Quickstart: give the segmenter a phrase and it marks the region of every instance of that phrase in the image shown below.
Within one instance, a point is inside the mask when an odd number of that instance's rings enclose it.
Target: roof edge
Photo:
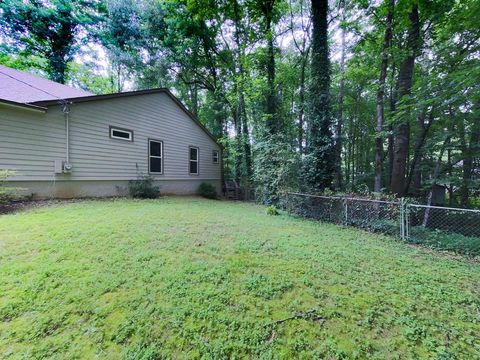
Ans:
[[[167,88],[155,88],[153,89],[141,90],[107,94],[77,97],[63,99],[62,102],[66,101],[74,104],[79,103],[92,101],[112,99],[116,98],[145,95],[157,93],[165,93],[200,127],[219,147],[223,149],[223,145],[219,143],[218,139],[210,132],[188,108]],[[38,101],[30,103],[28,105],[40,107],[56,105],[60,104],[60,100],[48,100],[44,101]]]
[[[21,103],[9,100],[4,99],[0,99],[0,105],[3,105],[9,107],[16,108],[20,108],[24,110],[34,111],[39,112],[45,113],[47,111],[47,107],[40,106],[38,105],[25,103]]]

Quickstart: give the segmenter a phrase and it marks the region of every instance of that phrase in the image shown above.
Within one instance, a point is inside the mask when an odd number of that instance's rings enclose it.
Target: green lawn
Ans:
[[[387,238],[333,225],[298,219],[285,215],[267,216],[264,207],[249,204],[186,198],[165,198],[151,201],[89,201],[51,206],[0,217],[0,358],[24,359],[41,358],[74,359],[243,358],[331,358],[409,359],[413,358],[480,359],[480,265],[425,252]],[[275,321],[294,317],[281,323]]]

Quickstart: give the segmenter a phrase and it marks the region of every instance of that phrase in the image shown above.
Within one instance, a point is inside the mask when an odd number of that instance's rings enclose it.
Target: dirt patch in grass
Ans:
[[[0,215],[10,214],[13,213],[25,210],[43,207],[57,204],[66,203],[72,203],[80,200],[25,200],[27,201],[15,201],[5,204],[0,204]]]

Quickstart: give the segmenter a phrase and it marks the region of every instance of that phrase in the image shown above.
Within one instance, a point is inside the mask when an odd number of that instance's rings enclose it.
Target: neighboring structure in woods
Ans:
[[[222,173],[221,147],[207,130],[181,103],[168,89],[157,89],[102,95],[95,95],[0,65],[0,169],[16,170],[16,175],[8,180],[12,185],[25,188],[38,197],[79,197],[124,195],[127,190],[128,181],[136,178],[141,174],[150,174],[160,186],[162,193],[183,194],[195,193],[201,182],[211,182],[220,193]]]

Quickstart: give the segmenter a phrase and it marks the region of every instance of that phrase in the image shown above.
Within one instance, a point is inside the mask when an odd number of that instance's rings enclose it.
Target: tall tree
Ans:
[[[335,189],[342,189],[342,139],[343,117],[345,89],[345,72],[346,46],[346,17],[345,0],[340,0],[339,4],[341,11],[341,46],[340,71],[340,83],[338,101],[338,106],[336,130],[335,153]]]
[[[416,138],[414,148],[413,157],[410,163],[410,169],[406,181],[405,189],[405,193],[408,194],[413,181],[412,191],[414,195],[418,195],[420,189],[421,181],[421,175],[418,164],[419,164],[421,160],[423,147],[428,133],[430,128],[433,123],[434,117],[434,108],[432,108],[429,114],[428,119],[425,123],[425,119],[427,116],[426,110],[421,112],[421,113],[418,117],[418,123],[420,131]]]
[[[268,89],[267,90],[266,106],[267,124],[267,129],[272,133],[276,133],[280,131],[281,127],[277,111],[277,101],[275,79],[275,59],[274,36],[274,12],[275,0],[264,0],[261,5],[261,9],[264,17],[265,27],[265,33],[267,41],[267,56],[266,60],[267,78]]]
[[[114,70],[116,79],[116,91],[121,92],[128,77],[139,67],[141,50],[146,47],[146,39],[148,34],[143,31],[142,27],[141,10],[140,3],[133,0],[106,0],[108,15],[103,24],[103,28],[100,32],[100,40],[102,44],[107,50],[107,54]]]
[[[388,8],[387,12],[385,33],[383,43],[380,71],[376,101],[376,119],[375,158],[375,168],[374,191],[379,193],[382,189],[383,161],[384,159],[383,142],[384,115],[385,84],[387,76],[389,56],[389,50],[391,45],[393,33],[393,23],[395,0],[388,0]]]
[[[408,112],[405,108],[406,102],[408,102],[412,86],[414,72],[415,60],[418,54],[420,35],[420,24],[418,4],[413,2],[409,15],[409,29],[406,44],[407,55],[401,63],[397,81],[397,102],[403,106],[396,106],[398,114],[398,124],[395,129],[394,148],[394,155],[391,182],[391,191],[399,197],[404,196],[407,159],[409,147],[410,133],[409,119]]]
[[[307,74],[307,68],[309,64],[309,58],[311,46],[310,41],[311,19],[305,16],[305,11],[309,12],[307,2],[304,0],[299,0],[297,4],[290,0],[290,28],[291,34],[295,48],[299,55],[300,59],[300,73],[298,95],[298,113],[297,136],[298,150],[299,154],[303,154],[304,148],[305,136],[304,132],[305,122],[305,113]],[[296,4],[298,8],[297,11],[294,15],[294,7]],[[300,33],[300,39],[297,39],[297,33]],[[297,23],[293,20],[298,18]]]
[[[308,157],[305,174],[307,185],[310,191],[322,191],[326,188],[330,187],[333,179],[334,163],[334,143],[332,137],[331,127],[332,123],[331,116],[330,93],[331,75],[328,40],[328,0],[312,0],[311,6],[313,27],[312,40],[311,81],[309,89],[310,106],[308,149]]]
[[[95,0],[30,0],[26,1],[20,0],[5,0],[0,3],[0,27],[5,36],[14,40],[19,50],[45,58],[47,62],[46,71],[51,79],[60,83],[66,83],[68,65],[73,59],[75,53],[80,44],[80,31],[99,20],[99,15],[103,10],[103,3]]]
[[[252,180],[252,159],[248,125],[248,121],[246,109],[245,90],[246,77],[245,72],[245,49],[246,45],[245,36],[245,27],[242,20],[243,18],[238,0],[234,0],[233,5],[233,11],[234,29],[235,27],[234,35],[236,47],[236,62],[234,66],[235,70],[233,72],[237,83],[237,97],[238,95],[236,110],[237,114],[236,116],[238,123],[236,136],[238,137],[239,149],[245,159],[245,163],[246,177],[249,182]],[[241,162],[240,158],[237,162]]]

